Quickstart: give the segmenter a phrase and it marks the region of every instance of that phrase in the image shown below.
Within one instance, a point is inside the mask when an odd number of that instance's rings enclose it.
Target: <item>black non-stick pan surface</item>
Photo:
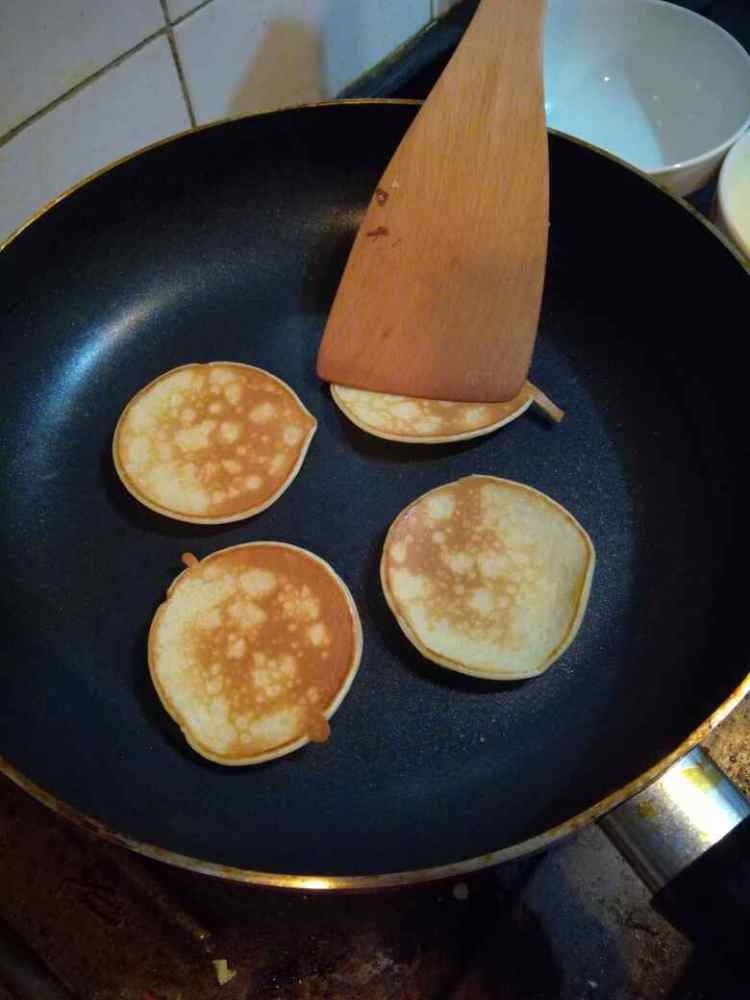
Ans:
[[[747,312],[748,275],[726,246],[686,208],[629,169],[566,138],[550,136],[552,198],[548,276],[532,377],[568,414],[557,428],[531,413],[489,437],[450,446],[423,447],[379,441],[347,423],[314,373],[321,332],[360,214],[416,108],[410,104],[366,103],[300,109],[223,124],[159,146],[98,177],[41,216],[0,254],[1,608],[2,632],[0,752],[17,776],[124,837],[196,860],[272,875],[369,875],[419,871],[477,858],[526,840],[593,808],[683,743],[746,676],[749,649],[746,601],[748,574],[746,367],[738,346]],[[276,538],[309,548],[332,564],[349,585],[362,614],[365,642],[360,673],[332,725],[332,740],[262,766],[229,770],[192,753],[156,698],[147,671],[145,634],[186,549],[200,557],[231,544]],[[377,571],[384,534],[397,512],[425,490],[476,471],[530,483],[567,507],[589,531],[599,554],[590,605],[576,642],[544,676],[524,683],[492,684],[454,675],[423,660],[402,635],[384,601]],[[111,436],[122,407],[139,388],[174,365],[233,359],[266,368],[292,385],[320,423],[300,476],[276,504],[251,521],[222,527],[197,527],[170,521],[140,506],[119,484],[111,464]]]

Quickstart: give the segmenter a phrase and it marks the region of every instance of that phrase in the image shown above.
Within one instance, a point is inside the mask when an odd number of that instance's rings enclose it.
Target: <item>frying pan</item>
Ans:
[[[0,748],[5,772],[48,804],[105,835],[153,856],[224,877],[293,888],[365,888],[421,881],[487,866],[551,843],[641,790],[725,716],[750,687],[746,596],[750,533],[745,507],[748,474],[744,365],[732,363],[737,326],[747,307],[747,274],[731,250],[685,206],[618,161],[561,135],[551,134],[551,228],[547,282],[532,378],[568,412],[556,429],[530,414],[489,437],[437,448],[381,442],[347,423],[314,373],[319,339],[356,227],[373,187],[417,110],[413,102],[340,102],[222,123],[157,145],[98,175],[48,208],[10,241],[0,256],[2,493],[0,497],[2,634]],[[281,539],[316,551],[345,578],[362,613],[366,647],[359,676],[332,724],[332,740],[262,766],[227,770],[195,756],[160,706],[148,678],[145,642],[150,620],[187,549],[200,557],[225,546],[261,539]],[[590,606],[576,642],[545,675],[524,683],[492,684],[448,673],[423,660],[402,635],[385,604],[378,578],[379,553],[388,524],[411,499],[435,486],[476,471],[527,482],[565,505],[590,532],[599,553]],[[213,360],[239,360],[268,369],[291,384],[320,424],[300,477],[275,505],[251,521],[219,528],[171,522],[138,505],[117,482],[110,456],[112,431],[124,405],[138,389],[169,367]]]

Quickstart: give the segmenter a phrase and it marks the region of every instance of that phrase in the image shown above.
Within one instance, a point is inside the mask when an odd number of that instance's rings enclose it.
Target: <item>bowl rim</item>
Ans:
[[[750,127],[732,146],[724,160],[721,167],[717,184],[717,198],[720,220],[732,240],[743,254],[750,257],[750,231],[741,233],[729,209],[729,180],[735,163],[747,150],[750,158]]]
[[[646,167],[634,164],[641,171],[654,178],[661,178],[676,171],[681,171],[704,165],[713,159],[719,157],[736,144],[750,127],[750,90],[748,96],[748,112],[740,126],[724,141],[692,157],[667,163],[657,167]],[[627,0],[627,6],[634,7],[636,2],[643,6],[659,7],[669,10],[670,16],[682,17],[695,23],[702,22],[704,27],[718,36],[722,36],[745,62],[750,73],[750,52],[728,31],[716,22],[694,10],[676,5],[668,0]],[[624,0],[608,0],[609,3],[618,2],[625,6]],[[616,156],[623,158],[621,153],[614,152]],[[566,4],[569,0],[558,0]],[[587,142],[592,141],[581,136]]]

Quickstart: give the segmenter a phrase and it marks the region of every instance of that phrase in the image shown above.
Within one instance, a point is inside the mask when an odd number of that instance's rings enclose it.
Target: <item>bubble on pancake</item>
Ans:
[[[224,420],[220,425],[220,436],[222,441],[231,444],[235,443],[240,436],[241,428],[238,423]]]
[[[426,503],[427,509],[427,516],[430,521],[450,519],[455,511],[456,501],[454,494],[450,492],[436,493],[427,499]]]
[[[288,753],[309,741],[324,742],[330,733],[328,721],[345,696],[358,667],[362,645],[360,620],[349,591],[331,568],[312,553],[283,543],[259,542],[223,550],[198,563],[185,554],[188,567],[176,580],[154,619],[149,636],[149,665],[153,682],[165,708],[180,725],[189,743],[201,754],[216,762],[233,765],[255,763]]]
[[[268,466],[268,473],[273,476],[278,474],[284,466],[286,461],[286,453],[279,453],[272,458]]]
[[[275,418],[275,410],[273,404],[269,402],[263,402],[252,409],[249,414],[250,420],[254,423],[263,424]]]
[[[391,559],[395,562],[400,563],[404,561],[406,557],[406,543],[401,541],[394,543],[391,552]]]
[[[166,516],[197,523],[221,523],[246,518],[266,508],[289,486],[299,470],[317,425],[315,420],[288,386],[266,371],[239,363],[219,362],[203,365],[188,365],[166,373],[140,391],[126,407],[118,423],[113,444],[115,466],[124,485],[141,503]]]
[[[381,562],[381,578],[386,599],[405,633],[427,658],[452,669],[488,678],[515,679],[538,675],[559,657],[575,637],[587,604],[595,558],[592,541],[571,514],[550,498],[522,484],[486,476],[471,476],[432,491],[417,499],[397,517],[388,533]]]
[[[516,398],[507,402],[482,404],[423,399],[368,391],[337,385],[331,385],[332,397],[344,414],[355,424],[371,434],[390,440],[418,443],[443,443],[470,438],[490,433],[521,415],[531,405],[536,389],[528,382]]]
[[[329,641],[328,631],[325,625],[320,622],[316,622],[307,629],[307,635],[310,643],[317,647],[328,645]]]

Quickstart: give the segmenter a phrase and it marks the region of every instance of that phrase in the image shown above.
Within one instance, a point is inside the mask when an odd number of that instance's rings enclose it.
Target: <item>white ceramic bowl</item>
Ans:
[[[720,171],[717,194],[718,218],[719,225],[745,256],[750,260],[750,131],[733,146],[725,158]]]
[[[711,177],[722,158],[750,122],[750,56],[732,36],[706,18],[662,0],[549,0],[545,33],[545,85],[548,126],[595,144],[640,168],[672,192],[683,195],[701,188]]]

